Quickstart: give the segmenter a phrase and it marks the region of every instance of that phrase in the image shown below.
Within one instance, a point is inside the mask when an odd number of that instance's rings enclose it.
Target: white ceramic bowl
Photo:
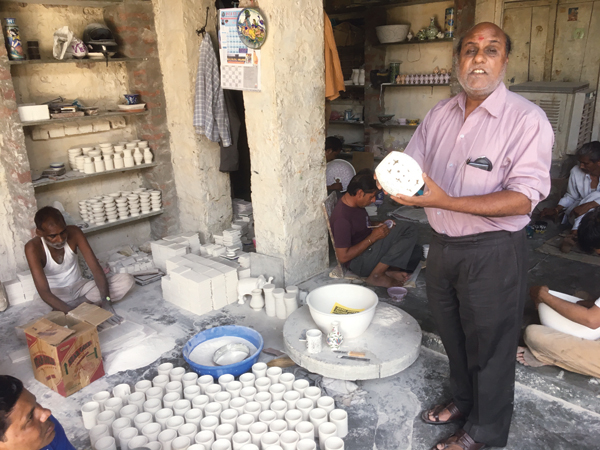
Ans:
[[[336,284],[316,288],[307,295],[307,302],[311,316],[319,328],[325,335],[331,331],[331,322],[338,321],[340,325],[340,331],[343,336],[348,339],[357,337],[364,333],[373,319],[378,301],[378,296],[368,288],[350,284]],[[331,311],[336,303],[348,308],[357,309],[363,309],[363,311],[352,314],[332,314]]]
[[[405,40],[411,25],[400,24],[395,25],[388,25],[380,26],[376,27],[376,32],[378,39],[381,43],[390,43],[401,42]]]

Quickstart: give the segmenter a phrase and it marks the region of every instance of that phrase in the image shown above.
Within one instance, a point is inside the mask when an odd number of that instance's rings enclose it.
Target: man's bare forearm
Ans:
[[[531,202],[523,193],[506,190],[479,196],[455,197],[449,197],[446,204],[438,207],[452,211],[488,217],[502,217],[529,214],[531,210]]]

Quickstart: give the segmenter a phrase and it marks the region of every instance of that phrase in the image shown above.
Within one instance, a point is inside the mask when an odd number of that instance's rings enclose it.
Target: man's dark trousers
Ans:
[[[430,246],[426,270],[427,296],[436,324],[449,359],[451,388],[454,403],[467,418],[464,429],[475,441],[496,447],[506,446],[513,410],[516,353],[527,289],[528,256],[524,229],[516,232],[499,231],[461,237],[451,237],[434,233]]]

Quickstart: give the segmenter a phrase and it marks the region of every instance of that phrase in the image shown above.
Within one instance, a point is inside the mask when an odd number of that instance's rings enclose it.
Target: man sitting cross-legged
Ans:
[[[330,223],[334,238],[338,260],[356,274],[367,279],[368,284],[385,287],[402,286],[407,277],[407,271],[413,271],[420,259],[420,252],[415,247],[417,239],[417,231],[413,225],[405,222],[397,223],[390,229],[383,223],[371,223],[365,207],[374,202],[376,195],[379,191],[372,170],[364,169],[354,176],[348,186],[347,191],[338,202],[330,218]]]
[[[111,303],[122,299],[135,283],[132,274],[116,274],[108,279],[82,231],[77,226],[67,226],[60,211],[51,207],[43,207],[36,213],[35,220],[37,237],[30,240],[25,246],[25,253],[38,294],[33,302],[36,313],[45,314],[53,309],[66,313],[86,301],[98,304],[114,314],[107,322],[113,324],[122,320],[115,312]],[[93,275],[94,280],[88,280],[82,277],[77,256],[80,250]]]

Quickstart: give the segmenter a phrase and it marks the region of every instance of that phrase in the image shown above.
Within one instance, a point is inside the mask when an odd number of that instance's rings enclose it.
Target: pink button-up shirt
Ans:
[[[520,95],[510,92],[502,82],[491,95],[464,120],[466,93],[461,93],[454,97],[440,102],[430,111],[416,131],[405,151],[417,161],[425,173],[449,195],[455,197],[483,195],[504,190],[520,192],[530,199],[532,209],[549,194],[550,186],[550,169],[554,134],[546,115],[540,108]],[[530,220],[529,214],[504,217],[485,217],[433,208],[425,208],[430,224],[436,232],[452,236],[462,236],[501,230],[517,231],[525,227]],[[491,172],[467,165],[468,158],[472,161],[483,156],[487,157],[494,167]]]

